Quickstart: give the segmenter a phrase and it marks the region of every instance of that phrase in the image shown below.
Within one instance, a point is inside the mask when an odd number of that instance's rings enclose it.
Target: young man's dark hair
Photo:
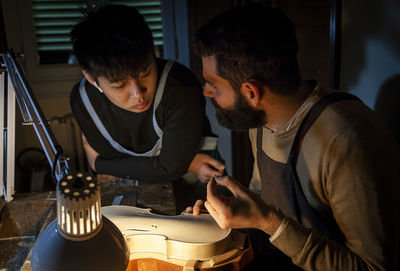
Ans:
[[[74,52],[77,59],[82,68],[87,72],[96,80],[100,76],[105,76],[113,81],[117,81],[123,77],[135,77],[147,67],[150,63],[151,58],[154,57],[154,47],[152,34],[142,15],[138,12],[136,8],[122,5],[104,6],[95,12],[89,14],[82,22],[75,26],[71,34]]]
[[[225,13],[218,15],[197,31],[193,45],[201,56],[208,56],[215,55],[219,75],[231,83],[235,90],[238,90],[241,84],[248,79],[254,79],[269,87],[273,91],[285,95],[296,90],[300,82],[299,70],[297,60],[298,46],[293,24],[282,11],[259,4],[253,4],[248,6],[234,8]]]

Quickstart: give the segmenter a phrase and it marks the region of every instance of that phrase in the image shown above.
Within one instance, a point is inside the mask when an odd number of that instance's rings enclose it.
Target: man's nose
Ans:
[[[146,90],[146,88],[142,86],[142,85],[139,80],[135,79],[132,79],[130,83],[130,95],[132,98],[136,98],[138,99],[142,97]]]
[[[203,90],[203,95],[207,97],[213,98],[215,97],[215,93],[214,92],[211,88],[206,85]]]

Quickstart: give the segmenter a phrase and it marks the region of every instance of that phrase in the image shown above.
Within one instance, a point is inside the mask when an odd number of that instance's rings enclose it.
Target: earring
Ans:
[[[98,86],[96,82],[94,82],[95,87],[102,93],[103,93],[102,89]]]

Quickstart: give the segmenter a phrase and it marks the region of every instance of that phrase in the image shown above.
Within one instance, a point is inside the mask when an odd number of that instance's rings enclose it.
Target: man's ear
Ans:
[[[261,99],[262,94],[263,90],[262,84],[260,84],[257,80],[251,79],[249,79],[242,84],[240,90],[241,93],[248,101],[253,107],[257,107],[258,106]]]
[[[86,79],[94,86],[102,93],[103,93],[103,90],[99,87],[94,79],[89,73],[84,70],[82,70],[82,72]]]
[[[83,70],[82,71],[82,72],[85,77],[91,84],[95,86],[97,85],[94,79],[87,71]]]

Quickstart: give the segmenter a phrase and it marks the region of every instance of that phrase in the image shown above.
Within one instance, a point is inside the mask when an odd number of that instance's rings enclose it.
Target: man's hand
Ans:
[[[88,160],[89,164],[93,171],[96,171],[95,166],[95,161],[96,159],[99,155],[89,144],[86,138],[82,132],[82,141],[84,150],[86,154],[86,156]]]
[[[277,230],[282,221],[282,219],[280,215],[263,201],[259,196],[253,193],[234,180],[233,178],[227,176],[225,177],[219,177],[211,179],[207,186],[207,201],[205,202],[205,206],[211,215],[222,229],[235,228],[255,228],[260,229],[271,235]],[[233,196],[229,197],[217,194],[216,187],[217,184],[225,187],[232,192]]]
[[[191,213],[195,216],[201,215],[199,214],[202,213],[207,213],[207,210],[204,209],[204,201],[202,200],[198,200],[194,203],[196,204],[192,207],[192,206],[187,207],[185,211],[187,213]]]
[[[190,165],[188,170],[192,172],[201,182],[206,183],[209,181],[212,176],[217,175],[215,176],[220,176],[222,175],[225,168],[225,165],[224,165],[220,162],[214,159],[210,156],[206,154],[205,154],[200,153],[196,154]]]

